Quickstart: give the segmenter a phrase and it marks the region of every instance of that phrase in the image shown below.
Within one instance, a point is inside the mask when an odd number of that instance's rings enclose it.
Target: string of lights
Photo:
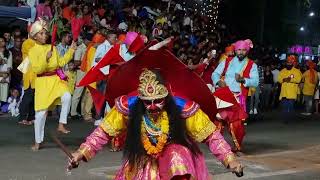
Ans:
[[[196,0],[195,5],[195,10],[196,12],[200,12],[200,14],[209,18],[209,22],[210,22],[208,25],[212,32],[216,27],[217,23],[219,14],[219,8],[220,0]]]

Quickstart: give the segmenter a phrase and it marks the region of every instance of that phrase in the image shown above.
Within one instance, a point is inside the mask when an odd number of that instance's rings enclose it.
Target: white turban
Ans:
[[[48,32],[48,26],[47,22],[41,19],[40,19],[36,21],[32,24],[32,25],[30,29],[30,33],[31,37],[33,37],[39,32],[43,29],[46,29]]]

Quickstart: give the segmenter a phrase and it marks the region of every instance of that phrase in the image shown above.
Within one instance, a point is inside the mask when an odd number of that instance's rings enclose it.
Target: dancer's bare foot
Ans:
[[[70,131],[69,130],[65,128],[64,124],[59,123],[59,125],[57,129],[57,131],[61,133],[66,134],[70,133]]]
[[[35,152],[38,151],[39,151],[40,147],[40,144],[39,143],[35,143],[31,148],[31,150]]]
[[[23,121],[19,121],[18,123],[24,125],[28,125],[28,121],[26,120],[21,120]]]

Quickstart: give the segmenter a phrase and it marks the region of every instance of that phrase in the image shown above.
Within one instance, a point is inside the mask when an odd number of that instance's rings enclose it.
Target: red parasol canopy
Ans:
[[[209,116],[211,120],[215,120],[217,111],[216,107],[215,100],[207,86],[202,79],[180,61],[168,50],[163,48],[159,50],[148,50],[148,47],[154,44],[154,42],[139,53],[131,60],[123,65],[119,66],[118,68],[108,80],[106,95],[110,106],[114,106],[114,99],[120,96],[129,94],[137,90],[139,82],[139,76],[144,68],[153,69],[159,69],[159,70],[165,81],[168,89],[173,95],[178,96],[192,100],[198,103],[203,111]]]

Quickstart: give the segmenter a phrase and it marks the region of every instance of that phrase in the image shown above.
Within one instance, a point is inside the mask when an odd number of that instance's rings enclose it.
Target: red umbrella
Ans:
[[[106,96],[110,106],[114,106],[114,99],[122,95],[126,95],[136,91],[139,83],[139,76],[144,68],[153,69],[158,69],[163,77],[169,90],[173,95],[178,96],[192,100],[198,103],[203,111],[209,116],[211,120],[215,120],[217,111],[216,107],[215,100],[207,86],[202,79],[180,61],[168,50],[164,48],[157,50],[147,50],[153,44],[151,44],[139,53],[130,61],[118,67],[118,68],[108,80]]]

